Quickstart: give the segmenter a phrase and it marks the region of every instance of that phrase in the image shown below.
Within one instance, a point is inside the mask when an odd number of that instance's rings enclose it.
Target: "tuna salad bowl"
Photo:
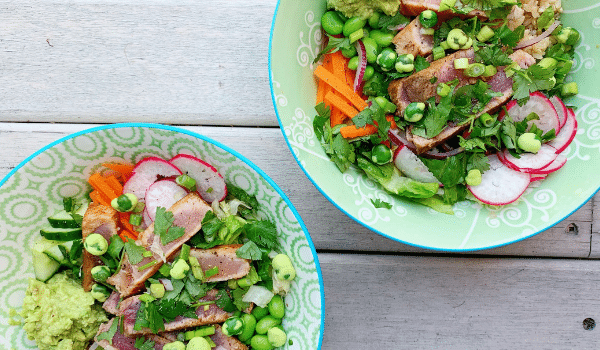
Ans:
[[[170,126],[132,123],[101,126],[75,133],[46,146],[23,161],[0,182],[0,319],[0,349],[202,350],[320,349],[324,325],[324,297],[322,277],[314,245],[301,219],[287,197],[263,171],[235,151],[203,135]]]
[[[556,225],[587,202],[600,189],[600,133],[600,95],[594,83],[600,79],[596,61],[600,38],[595,32],[600,25],[600,2],[545,0],[375,0],[299,2],[280,0],[274,15],[270,40],[269,71],[273,104],[287,145],[304,172],[326,198],[355,221],[390,239],[423,248],[447,251],[471,251],[493,248],[523,240]]]

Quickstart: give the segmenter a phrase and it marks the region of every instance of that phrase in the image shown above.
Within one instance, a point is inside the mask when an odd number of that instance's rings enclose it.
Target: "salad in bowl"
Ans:
[[[3,246],[20,245],[23,252],[20,263],[11,260],[1,290],[2,300],[10,300],[9,327],[5,328],[10,347],[20,349],[35,347],[42,349],[108,349],[221,350],[232,349],[319,348],[322,335],[322,283],[314,247],[302,223],[284,195],[266,175],[238,154],[205,137],[175,128],[149,124],[119,124],[87,130],[60,140],[31,156],[3,180],[0,195],[4,202],[1,218],[4,227]],[[31,183],[38,183],[37,195],[32,195]],[[8,248],[2,248],[3,256],[12,257]]]

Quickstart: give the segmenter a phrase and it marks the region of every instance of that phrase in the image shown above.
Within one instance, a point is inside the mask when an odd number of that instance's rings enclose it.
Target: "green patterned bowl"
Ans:
[[[313,61],[320,49],[323,39],[319,20],[325,9],[325,0],[307,1],[279,0],[272,25],[269,56],[269,69],[272,99],[286,141],[293,155],[305,173],[323,195],[347,215],[363,225],[388,238],[418,247],[448,251],[470,251],[498,247],[530,237],[555,225],[587,202],[600,187],[600,94],[597,89],[600,73],[597,65],[600,52],[600,2],[596,0],[581,0],[563,1],[563,23],[581,30],[582,40],[576,50],[573,79],[578,82],[580,95],[565,102],[576,107],[578,130],[575,140],[565,152],[568,162],[564,167],[544,180],[540,187],[530,188],[519,202],[494,210],[469,201],[458,203],[454,206],[455,215],[446,215],[390,196],[354,168],[342,174],[325,154],[313,131],[312,122],[315,114],[316,82],[312,73],[315,68]],[[379,199],[393,204],[392,209],[377,209],[371,204],[371,199]]]
[[[292,290],[284,299],[287,305],[284,326],[293,345],[286,344],[284,349],[313,350],[320,349],[324,325],[324,289],[316,252],[310,237],[299,215],[283,192],[264,172],[238,153],[204,136],[174,127],[151,124],[118,124],[89,129],[66,137],[47,146],[32,155],[21,163],[0,182],[0,349],[36,349],[35,344],[27,340],[27,336],[20,326],[8,326],[9,309],[19,309],[27,286],[27,278],[33,277],[30,255],[28,248],[39,235],[39,230],[48,216],[62,208],[62,196],[84,196],[89,190],[86,180],[92,172],[96,172],[102,162],[119,160],[134,163],[147,156],[156,156],[168,159],[179,153],[191,154],[207,161],[218,169],[225,179],[256,196],[262,207],[262,213],[277,225],[283,247],[290,256],[298,272]]]

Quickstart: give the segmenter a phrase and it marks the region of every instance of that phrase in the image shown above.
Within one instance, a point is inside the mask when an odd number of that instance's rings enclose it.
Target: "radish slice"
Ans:
[[[556,153],[561,153],[567,148],[574,138],[577,132],[577,122],[575,114],[572,109],[567,109],[567,119],[559,134],[551,141],[548,144],[556,148]]]
[[[558,170],[559,169],[566,164],[567,160],[567,157],[561,154],[559,154],[554,161],[547,166],[535,172],[536,175],[544,174],[548,174]]]
[[[553,105],[554,106],[558,116],[559,120],[559,130],[555,131],[557,135],[565,124],[567,119],[568,110],[566,106],[562,100],[557,96],[555,95],[550,98],[550,100]]]
[[[539,119],[530,121],[529,124],[534,124],[545,133],[553,129],[558,132],[559,128],[559,118],[555,108],[550,100],[540,92],[537,91],[530,94],[530,98],[523,106],[519,106],[516,100],[511,100],[506,106],[507,113],[515,122],[519,122],[527,118],[532,113],[536,113],[539,117]],[[500,121],[504,118],[505,113],[503,109],[499,116]]]
[[[530,183],[531,174],[519,172],[509,168],[500,161],[496,155],[490,155],[489,158],[490,169],[486,171],[482,174],[482,180],[481,184],[474,186],[466,185],[470,192],[479,200],[484,203],[492,205],[504,205],[509,204],[517,200],[527,188]]]
[[[500,160],[505,165],[514,170],[526,173],[539,173],[540,170],[550,165],[557,157],[555,148],[546,144],[543,144],[537,153],[525,153],[519,154],[520,158],[516,158],[506,150],[504,150]]]
[[[145,196],[145,209],[151,221],[155,221],[156,209],[159,207],[169,208],[179,200],[187,195],[188,191],[179,185],[172,179],[165,179],[154,182],[147,190]]]
[[[396,149],[393,159],[396,166],[404,175],[416,181],[428,183],[437,183],[439,182],[426,166],[408,147],[402,145]]]
[[[366,54],[366,49],[361,39],[356,42],[356,47],[358,55],[358,66],[356,71],[353,89],[356,93],[362,84],[365,71],[367,63]]]
[[[547,174],[531,174],[531,182],[537,181],[541,181],[545,179],[547,176]]]
[[[227,194],[227,190],[225,181],[220,173],[211,165],[200,159],[190,155],[184,154],[179,154],[172,158],[170,162],[185,172],[196,181],[197,191],[206,202],[211,203],[216,200],[220,201],[224,200]]]
[[[123,193],[132,193],[137,197],[139,201],[144,202],[144,198],[147,190],[159,177],[163,177],[176,176],[182,174],[180,170],[176,166],[165,160],[157,157],[147,157],[138,162],[132,171],[132,175],[123,187]]]

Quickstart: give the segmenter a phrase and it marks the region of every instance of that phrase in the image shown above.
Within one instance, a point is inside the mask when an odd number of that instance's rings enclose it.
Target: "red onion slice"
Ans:
[[[356,72],[354,83],[354,92],[357,92],[361,85],[362,85],[364,74],[366,67],[367,63],[366,56],[366,51],[362,40],[357,40],[355,45],[357,50],[358,56],[358,66]]]
[[[169,279],[165,279],[163,278],[158,281],[164,286],[166,291],[171,291],[173,290],[173,286],[171,281]]]
[[[545,31],[541,34],[531,39],[519,43],[512,49],[516,50],[524,48],[535,44],[539,42],[545,38],[551,35],[554,30],[559,26],[560,22],[561,21],[555,20],[553,24]]]
[[[399,24],[395,26],[388,26],[387,29],[393,31],[399,31],[403,29],[408,25],[406,24]]]

